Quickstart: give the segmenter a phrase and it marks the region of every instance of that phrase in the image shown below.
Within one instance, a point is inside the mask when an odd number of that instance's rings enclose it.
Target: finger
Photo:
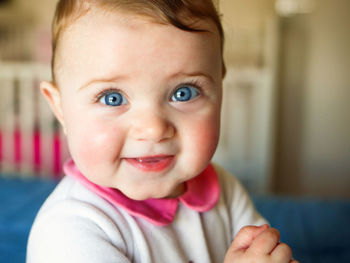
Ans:
[[[272,228],[268,228],[255,238],[255,239],[251,245],[248,249],[249,251],[253,251],[254,253],[266,255],[271,253],[276,246],[278,245],[280,237],[279,231],[276,229]]]
[[[247,249],[252,243],[254,239],[269,227],[267,224],[265,224],[261,226],[246,226],[240,229],[240,230],[234,239],[229,249],[234,251],[242,249]]]
[[[299,261],[293,259],[294,260],[292,260],[288,263],[299,263]]]
[[[292,260],[292,251],[290,247],[287,244],[283,243],[279,243],[271,253],[271,257],[276,261],[274,262],[281,262],[290,263]]]

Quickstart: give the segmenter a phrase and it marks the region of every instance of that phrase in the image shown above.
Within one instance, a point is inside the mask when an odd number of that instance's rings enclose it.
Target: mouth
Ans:
[[[174,155],[159,155],[155,156],[140,157],[132,158],[124,158],[125,162],[126,161],[134,167],[142,171],[147,172],[159,172],[164,170],[171,165],[174,159]]]

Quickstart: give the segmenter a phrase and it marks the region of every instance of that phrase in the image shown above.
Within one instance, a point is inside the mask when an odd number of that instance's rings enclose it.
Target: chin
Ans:
[[[119,190],[124,194],[124,195],[133,200],[139,201],[143,201],[152,198],[163,198],[161,197],[155,196],[153,192],[153,194],[147,193],[149,192],[144,193],[142,192],[134,193],[129,193],[126,191]]]
[[[169,198],[169,197],[172,193],[171,191],[167,192],[168,191],[162,192],[160,192],[159,189],[153,189],[153,190],[142,192],[134,193],[129,193],[126,191],[124,192],[122,191],[124,195],[125,195],[129,198],[138,201],[143,201],[149,199],[154,199]]]

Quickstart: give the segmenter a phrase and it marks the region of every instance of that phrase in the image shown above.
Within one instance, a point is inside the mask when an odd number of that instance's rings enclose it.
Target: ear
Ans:
[[[66,133],[64,120],[61,102],[61,96],[60,92],[54,83],[45,81],[40,83],[40,88],[41,92],[47,101],[52,111],[62,126],[63,128],[64,133]]]

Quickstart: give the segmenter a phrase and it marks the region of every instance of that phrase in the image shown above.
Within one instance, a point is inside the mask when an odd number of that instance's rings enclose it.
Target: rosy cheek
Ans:
[[[95,158],[98,160],[105,150],[108,140],[109,136],[107,132],[101,133],[97,131],[91,131],[90,129],[90,135],[89,135],[82,137],[80,142],[79,143],[78,147],[78,152],[77,154],[81,156],[81,158],[88,160]]]
[[[217,117],[211,116],[207,116],[207,118],[203,118],[188,130],[187,138],[186,143],[189,152],[187,154],[188,158],[194,166],[198,166],[198,169],[203,169],[211,159],[216,149],[219,137],[219,129],[220,123]]]
[[[121,131],[118,127],[114,127],[111,125],[106,125],[102,123],[95,122],[95,125],[86,126],[84,129],[79,129],[71,136],[70,141],[71,151],[73,158],[80,163],[80,165],[88,167],[95,166],[96,169],[99,164],[106,164],[106,162],[111,162],[116,159],[119,155],[123,144],[122,141],[123,136]]]
[[[200,128],[197,129],[195,140],[198,147],[198,151],[202,152],[200,153],[206,155],[208,155],[209,156],[213,154],[216,148],[218,140],[219,134],[219,130],[216,123],[205,122],[200,125]]]

